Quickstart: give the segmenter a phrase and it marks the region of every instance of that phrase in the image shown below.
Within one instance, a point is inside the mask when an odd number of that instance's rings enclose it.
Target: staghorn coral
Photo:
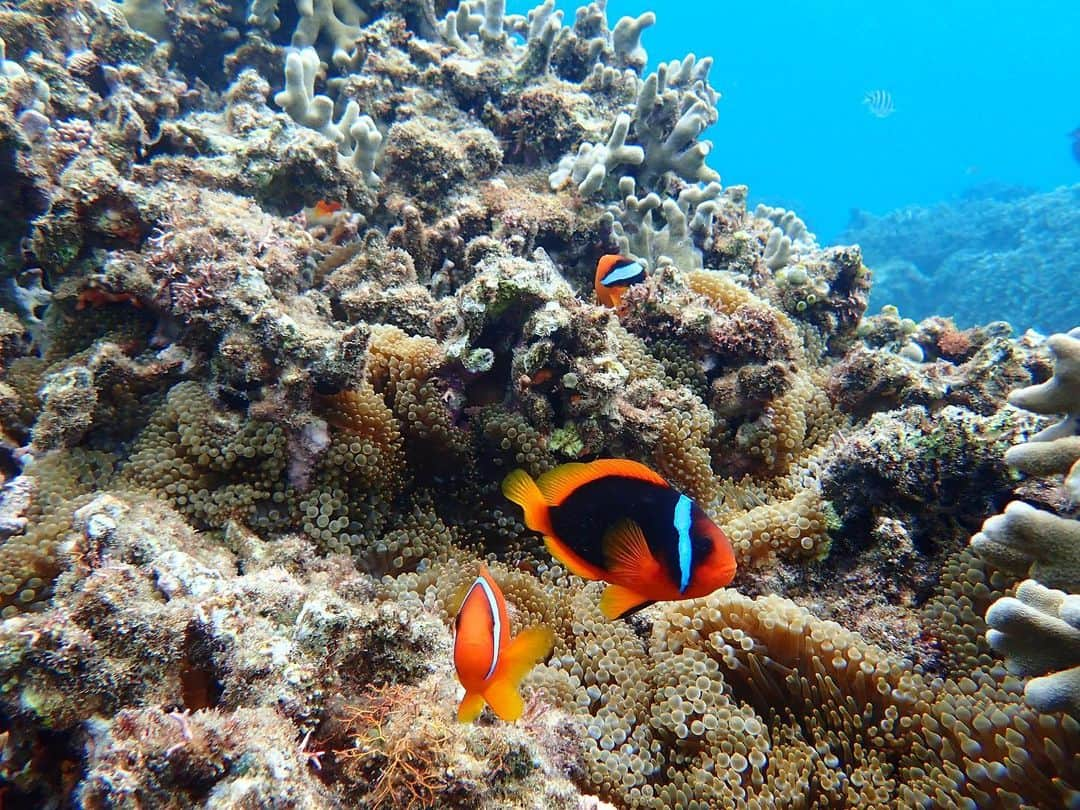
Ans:
[[[980,532],[972,536],[972,547],[979,555],[999,569],[1020,576],[1029,575],[1051,585],[1075,590],[1080,587],[1080,560],[1077,549],[1080,542],[1080,523],[1031,506],[1021,501],[1013,501],[1008,504],[1004,512],[987,519]]]
[[[618,205],[609,206],[607,216],[612,232],[612,237],[621,253],[646,257],[653,266],[673,264],[687,270],[700,268],[701,264],[701,253],[695,246],[696,241],[708,247],[717,199],[722,191],[719,182],[711,182],[703,187],[689,186],[681,191],[676,199],[669,198],[663,199],[653,191],[641,199],[635,195],[635,180],[631,177],[623,177],[618,185],[622,200]],[[664,224],[658,228],[656,224],[655,213],[662,214]]]
[[[640,165],[644,160],[644,152],[640,146],[625,144],[632,118],[628,115],[622,114],[616,118],[605,144],[581,143],[574,158],[564,158],[560,163],[560,168],[549,177],[550,185],[556,189],[568,182],[574,182],[580,194],[587,196],[599,191],[608,173],[618,165]]]
[[[383,135],[376,129],[374,121],[369,115],[361,115],[355,100],[348,105],[337,122],[333,122],[334,103],[328,96],[315,94],[315,80],[319,65],[319,56],[313,47],[305,47],[288,53],[285,66],[286,88],[275,95],[274,102],[296,122],[315,130],[338,145],[339,153],[342,157],[349,158],[367,185],[376,187],[381,181],[374,171],[376,157]]]

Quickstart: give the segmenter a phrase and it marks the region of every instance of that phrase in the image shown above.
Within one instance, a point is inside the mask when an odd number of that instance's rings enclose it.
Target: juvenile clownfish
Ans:
[[[344,211],[344,207],[340,202],[329,200],[319,200],[312,206],[303,208],[306,225],[310,227],[318,225],[324,226],[328,226],[334,223],[335,215]]]
[[[519,690],[521,682],[534,665],[548,656],[553,648],[553,634],[550,628],[542,625],[526,629],[511,640],[506,603],[502,592],[485,565],[482,565],[478,576],[465,595],[454,622],[454,660],[459,680],[466,690],[458,710],[458,721],[471,723],[480,715],[486,702],[500,719],[513,722],[522,716],[524,705]]]
[[[737,565],[729,539],[694,501],[674,489],[659,475],[640,463],[619,458],[561,465],[534,481],[524,470],[514,470],[503,480],[502,494],[522,507],[527,527],[543,534],[548,551],[565,567],[582,578],[610,582],[600,599],[600,609],[609,619],[623,618],[657,601],[681,600],[704,596],[731,582]]]
[[[320,216],[329,216],[338,211],[343,210],[343,206],[340,202],[334,201],[318,200],[313,208],[315,213]]]
[[[643,282],[646,276],[644,266],[638,261],[616,254],[605,254],[598,259],[594,282],[594,287],[599,303],[604,306],[618,308],[621,304],[621,300],[629,286]]]

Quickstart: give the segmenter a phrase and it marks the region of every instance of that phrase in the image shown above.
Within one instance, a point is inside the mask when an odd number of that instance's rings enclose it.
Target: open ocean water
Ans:
[[[690,52],[715,58],[711,81],[722,93],[718,123],[707,133],[715,145],[710,161],[726,184],[748,184],[752,201],[794,208],[823,243],[865,241],[870,266],[912,261],[912,257],[876,249],[884,226],[894,231],[884,242],[932,242],[933,265],[915,263],[917,282],[947,271],[943,258],[963,249],[978,251],[1003,276],[1010,277],[1034,264],[1030,256],[1000,256],[1001,251],[1041,239],[1037,232],[986,240],[983,227],[946,233],[928,223],[919,231],[895,227],[897,220],[938,220],[938,214],[902,213],[867,234],[864,212],[879,217],[902,208],[1006,196],[1016,197],[1080,182],[1080,162],[1073,157],[1071,133],[1080,126],[1080,60],[1076,55],[1080,2],[948,2],[862,3],[853,1],[748,3],[609,0],[606,11],[612,25],[622,16],[655,11],[658,23],[643,36],[652,67]],[[873,311],[890,297],[917,318],[944,309],[964,322],[971,307],[942,301],[939,294],[911,292],[910,273],[896,272],[877,273]],[[1050,264],[1080,293],[1077,193],[1064,200],[1073,210],[1056,212],[1044,241],[1054,243]],[[1060,208],[1061,200],[1033,200],[1023,206],[1023,216],[1007,206],[991,212],[995,237],[1019,220],[1047,220],[1044,209]],[[1018,327],[1067,328],[1074,323],[1006,306],[980,320],[1009,319]],[[863,98],[876,91],[886,93],[892,109],[878,118]],[[1033,281],[999,291],[998,300],[1025,297]],[[532,0],[510,0],[508,10],[524,14]],[[571,24],[576,0],[559,0]],[[956,218],[971,220],[971,205]]]

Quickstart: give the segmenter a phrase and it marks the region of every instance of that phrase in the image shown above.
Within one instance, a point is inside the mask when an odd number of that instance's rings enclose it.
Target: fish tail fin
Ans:
[[[521,469],[516,469],[507,475],[502,482],[502,492],[505,497],[523,508],[524,512],[524,522],[529,529],[546,534],[553,534],[548,515],[548,505],[541,491],[536,482],[528,473]]]
[[[536,664],[546,658],[552,650],[554,638],[552,630],[548,626],[540,625],[524,630],[511,640],[504,653],[503,664],[484,690],[483,697],[501,719],[512,722],[520,718],[524,709],[524,703],[520,693],[521,682]]]
[[[458,721],[464,723],[469,723],[473,722],[480,716],[485,704],[484,696],[478,692],[474,692],[466,691],[459,706],[457,717]]]
[[[608,585],[602,595],[599,604],[602,613],[609,619],[613,620],[627,617],[635,612],[652,604],[656,600],[651,600],[630,589],[620,585]]]

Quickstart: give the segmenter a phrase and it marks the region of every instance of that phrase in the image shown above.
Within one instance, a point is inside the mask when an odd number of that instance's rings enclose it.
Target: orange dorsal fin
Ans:
[[[626,617],[639,610],[653,603],[653,601],[624,586],[618,585],[609,585],[602,594],[599,605],[602,612],[606,617],[613,620]]]
[[[459,722],[468,723],[474,722],[481,714],[485,704],[485,699],[480,693],[467,691],[460,704],[457,714],[457,718]]]
[[[590,473],[591,464],[576,462],[571,462],[557,467],[541,475],[537,481],[537,485],[548,503],[552,505],[558,505],[575,490],[589,481],[595,480],[595,476]]]
[[[503,653],[503,659],[497,671],[484,689],[483,697],[501,719],[512,722],[520,718],[524,707],[520,692],[521,682],[537,663],[550,655],[553,645],[554,635],[550,628],[541,625],[524,630],[514,637]]]
[[[502,493],[506,498],[522,507],[524,514],[524,522],[529,529],[546,534],[552,534],[548,513],[548,504],[541,490],[528,473],[521,469],[516,469],[507,475],[502,482]]]
[[[615,476],[633,478],[668,487],[667,483],[661,476],[642,464],[628,459],[602,459],[586,463],[573,462],[561,465],[542,475],[536,483],[547,503],[553,506],[559,505],[571,494],[583,485],[607,476]]]

